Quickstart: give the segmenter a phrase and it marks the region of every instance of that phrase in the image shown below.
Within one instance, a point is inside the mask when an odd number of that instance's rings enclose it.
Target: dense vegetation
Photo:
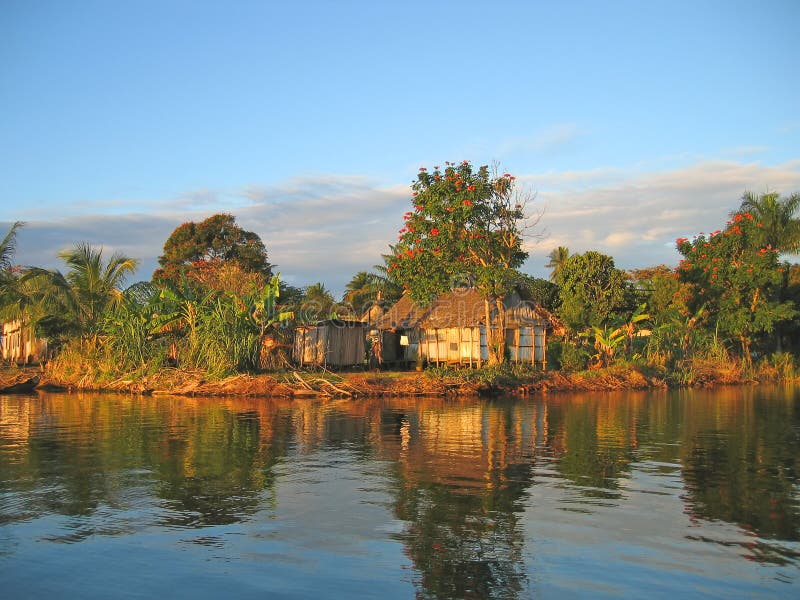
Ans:
[[[465,162],[420,170],[412,186],[412,209],[405,214],[398,238],[375,271],[355,273],[339,303],[320,281],[303,289],[285,285],[273,271],[260,236],[240,228],[231,214],[215,215],[199,223],[185,222],[167,240],[152,280],[125,287],[139,261],[120,254],[104,257],[103,250],[79,243],[59,254],[66,271],[15,266],[16,235],[22,223],[13,224],[0,244],[0,321],[19,319],[50,342],[50,369],[84,374],[94,380],[147,375],[169,367],[199,370],[211,377],[284,368],[288,365],[291,325],[335,316],[357,318],[376,304],[393,304],[405,288],[420,304],[465,281],[481,290],[488,307],[502,307],[502,298],[514,289],[549,311],[564,324],[564,335],[549,341],[548,364],[564,371],[634,368],[673,384],[793,377],[800,343],[800,266],[784,259],[800,250],[799,195],[747,194],[720,230],[675,241],[683,260],[674,268],[664,265],[625,272],[616,266],[613,258],[594,250],[573,254],[566,246],[553,249],[548,256],[549,280],[532,277],[518,271],[528,254],[522,249],[526,231],[525,194],[516,189],[515,177]],[[458,376],[469,379],[525,376],[518,367],[503,370],[502,365]],[[495,364],[504,362],[502,336],[493,336],[491,351]],[[502,310],[498,310],[492,326],[502,332]]]

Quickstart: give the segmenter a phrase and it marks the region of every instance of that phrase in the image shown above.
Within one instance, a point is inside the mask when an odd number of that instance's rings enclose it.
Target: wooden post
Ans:
[[[547,346],[546,341],[546,327],[542,327],[542,345],[543,349],[542,366],[543,371],[546,371],[546,365],[547,361],[546,354],[546,350]]]
[[[458,335],[458,365],[462,365],[463,363],[462,336],[461,327],[459,326],[457,327]]]

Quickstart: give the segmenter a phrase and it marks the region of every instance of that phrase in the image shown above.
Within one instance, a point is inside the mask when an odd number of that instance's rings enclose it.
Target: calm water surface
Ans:
[[[106,395],[0,396],[0,592],[3,598],[154,598],[363,598],[698,597],[800,597],[800,389],[748,388],[698,392],[554,395],[544,398],[485,400],[393,399],[335,402],[146,398]]]

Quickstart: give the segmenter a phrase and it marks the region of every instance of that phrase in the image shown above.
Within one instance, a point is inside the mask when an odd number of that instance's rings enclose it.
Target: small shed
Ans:
[[[441,295],[427,307],[419,307],[407,293],[377,322],[377,328],[385,332],[383,344],[385,361],[415,362],[419,359],[436,364],[454,364],[480,367],[489,357],[484,299],[476,288],[456,289]],[[505,338],[510,360],[539,365],[546,368],[546,336],[553,323],[552,315],[547,311],[521,299],[517,293],[510,293],[505,298]],[[496,320],[497,308],[492,306],[490,312],[491,320]]]
[[[38,362],[45,360],[48,348],[47,339],[36,337],[33,327],[19,320],[2,323],[2,358],[6,361],[18,364]]]
[[[340,367],[362,365],[365,359],[365,332],[368,325],[360,321],[356,321],[336,319],[328,319],[314,324],[298,326],[295,330],[295,335],[293,347],[293,359],[300,366]]]

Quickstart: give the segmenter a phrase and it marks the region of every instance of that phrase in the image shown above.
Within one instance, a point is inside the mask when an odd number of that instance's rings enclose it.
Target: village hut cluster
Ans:
[[[409,294],[404,294],[398,302],[388,307],[373,306],[360,321],[325,320],[316,324],[298,327],[295,336],[293,358],[300,366],[322,366],[343,367],[364,364],[365,339],[369,341],[370,366],[406,367],[419,363],[457,366],[480,367],[489,360],[485,303],[480,293],[475,288],[464,288],[442,294],[428,306],[422,307],[413,302]],[[549,312],[526,301],[516,291],[504,298],[505,338],[510,360],[546,368],[546,344],[548,331],[559,331],[560,325]],[[496,321],[498,307],[492,306],[488,316],[491,323]]]
[[[418,306],[406,292],[394,305],[386,306],[377,303],[367,311],[362,320],[331,319],[295,326],[291,360],[300,367],[344,368],[368,365],[372,367],[401,368],[425,364],[472,367],[481,367],[489,358],[487,335],[487,316],[483,297],[475,288],[466,288],[444,293],[426,307]],[[505,341],[510,360],[546,368],[546,345],[548,332],[558,332],[561,326],[549,312],[525,300],[515,291],[504,298]],[[3,324],[2,355],[6,363],[26,364],[45,360],[48,352],[47,340],[35,337],[33,330],[16,321]],[[497,306],[492,306],[488,317],[493,324],[497,319]]]

